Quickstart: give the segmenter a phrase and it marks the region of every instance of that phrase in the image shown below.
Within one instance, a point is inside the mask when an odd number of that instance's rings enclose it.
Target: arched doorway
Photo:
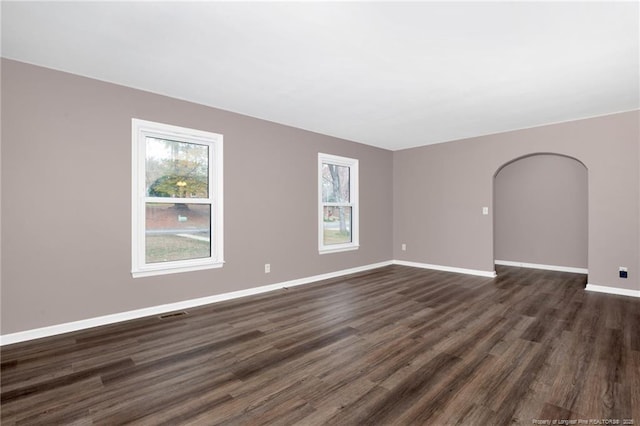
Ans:
[[[500,167],[494,176],[494,258],[496,264],[585,273],[588,267],[588,171],[585,165],[577,159],[563,155],[548,153],[537,153],[518,158]]]

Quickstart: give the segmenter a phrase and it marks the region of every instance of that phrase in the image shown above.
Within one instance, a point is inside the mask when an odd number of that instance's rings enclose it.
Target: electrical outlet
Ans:
[[[264,269],[265,273],[270,273],[270,264],[266,263],[268,264],[265,264]]]
[[[482,214],[484,215],[488,215],[489,213],[489,208],[487,207],[483,207],[482,210]]]
[[[627,267],[619,267],[619,277],[622,278],[628,278],[628,271]]]
[[[404,242],[401,246],[401,250],[404,251],[408,250],[407,249],[406,245]]]

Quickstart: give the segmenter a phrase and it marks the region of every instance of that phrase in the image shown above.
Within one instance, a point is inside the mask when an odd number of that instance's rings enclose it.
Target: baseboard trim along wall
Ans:
[[[120,322],[192,308],[200,306],[280,289],[302,285],[378,268],[391,265],[393,261],[386,261],[377,263],[294,280],[216,295],[166,304],[124,312],[50,326],[0,336],[0,346],[52,336],[71,332]]]
[[[500,260],[496,260],[493,262],[498,265],[518,267],[547,270],[562,272],[566,272],[582,274],[588,274],[588,269],[584,268],[551,265],[520,262]]]
[[[497,276],[495,271],[489,271],[470,269],[454,267],[438,265],[415,262],[398,260],[393,260],[393,264],[428,269],[457,273],[486,277],[492,278]]]
[[[392,264],[406,266],[472,275],[490,278],[496,277],[496,272],[414,262],[398,260],[391,260],[298,279],[216,295],[118,313],[45,327],[0,336],[0,346],[32,340],[91,328],[181,310],[233,299],[306,284],[387,266]],[[586,290],[635,297],[640,297],[640,291],[587,284]],[[529,265],[510,262],[507,266],[512,266]],[[581,268],[571,268],[570,273]],[[501,261],[496,261],[496,264],[506,264]],[[558,271],[560,269],[549,269]]]
[[[495,271],[484,271],[396,260],[391,260],[304,278],[222,294],[161,305],[76,321],[19,332],[0,336],[0,346],[27,341],[120,322],[187,309],[241,297],[253,295],[275,290],[302,285],[378,268],[394,264],[451,272],[490,277],[496,277]]]
[[[634,290],[612,287],[595,285],[591,284],[587,284],[586,289],[588,291],[604,293],[616,295],[628,296],[632,297],[636,297],[640,298],[640,290]]]

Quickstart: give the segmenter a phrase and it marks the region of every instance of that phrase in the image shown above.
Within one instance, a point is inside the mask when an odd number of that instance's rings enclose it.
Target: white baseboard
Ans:
[[[587,284],[586,289],[588,291],[590,291],[618,295],[634,297],[640,297],[640,290],[632,290],[614,287],[594,285],[592,284]]]
[[[393,264],[456,273],[492,278],[496,277],[496,272],[406,261],[398,260],[391,260],[304,278],[263,286],[216,295],[118,313],[34,329],[0,336],[0,346],[32,340],[134,319],[177,311],[237,298],[310,283],[374,269]],[[587,269],[549,266],[503,261],[495,261],[498,265],[518,266],[569,272],[587,273]],[[636,297],[640,297],[640,291],[622,289],[588,284],[586,290]],[[551,268],[564,268],[562,269],[549,269]]]
[[[114,323],[177,311],[237,298],[285,288],[297,286],[378,268],[391,265],[393,261],[386,261],[377,263],[294,280],[216,295],[166,304],[81,320],[19,332],[0,336],[0,346],[52,336]]]
[[[537,269],[547,270],[554,271],[575,273],[582,274],[588,274],[588,269],[584,268],[551,265],[520,262],[500,260],[496,260],[493,262],[497,265],[519,267]]]
[[[470,269],[454,267],[422,263],[406,261],[398,260],[393,260],[393,264],[428,269],[472,275],[492,278],[496,277],[496,271],[489,271]]]

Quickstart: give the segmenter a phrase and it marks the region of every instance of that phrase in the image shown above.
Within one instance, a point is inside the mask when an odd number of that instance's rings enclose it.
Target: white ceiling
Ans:
[[[630,110],[640,109],[639,32],[640,20],[639,3],[471,2],[410,2],[319,2],[282,3],[206,2],[2,2],[2,56],[191,101],[392,150]]]

